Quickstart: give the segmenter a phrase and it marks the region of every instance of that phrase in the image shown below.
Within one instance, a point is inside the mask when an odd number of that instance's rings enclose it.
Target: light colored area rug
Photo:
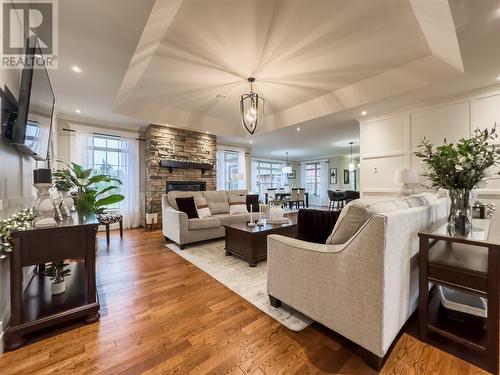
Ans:
[[[187,245],[185,250],[180,250],[176,244],[168,242],[167,247],[199,268],[233,291],[268,315],[288,328],[294,331],[301,331],[313,322],[311,319],[297,311],[285,305],[279,308],[274,308],[270,304],[267,292],[267,267],[266,262],[260,262],[255,268],[249,267],[247,263],[234,256],[224,256],[224,240],[192,245]]]

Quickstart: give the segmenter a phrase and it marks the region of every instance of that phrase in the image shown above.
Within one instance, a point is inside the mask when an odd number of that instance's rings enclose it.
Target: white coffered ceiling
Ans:
[[[60,2],[60,70],[53,73],[60,112],[66,117],[75,117],[75,108],[81,108],[81,116],[115,123],[145,125],[149,123],[165,124],[217,134],[224,141],[249,143],[239,121],[239,96],[248,90],[247,76],[256,76],[255,90],[266,99],[266,123],[259,131],[262,139],[280,129],[292,135],[298,124],[312,134],[318,134],[313,127],[327,131],[326,124],[331,123],[331,133],[358,117],[362,109],[373,113],[461,91],[493,84],[500,71],[500,52],[497,37],[500,32],[500,3],[496,0],[272,0],[85,0],[65,0]],[[69,71],[72,64],[80,65],[84,73],[77,75]]]

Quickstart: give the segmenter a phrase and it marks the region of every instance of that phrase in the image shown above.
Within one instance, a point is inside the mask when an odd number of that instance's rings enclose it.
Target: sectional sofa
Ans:
[[[225,231],[223,225],[227,224],[242,223],[250,221],[251,213],[230,213],[230,202],[239,198],[243,199],[249,192],[245,190],[236,190],[226,191],[222,190],[220,191],[172,191],[162,196],[163,234],[167,240],[170,240],[178,244],[182,250],[185,245],[201,241],[224,237]],[[204,218],[195,218],[189,219],[187,214],[179,210],[176,200],[176,198],[187,198],[185,197],[205,198],[209,209],[212,215]],[[266,205],[261,205],[262,210],[261,217],[265,218],[268,211]],[[258,219],[259,213],[254,211],[253,215],[255,220]]]

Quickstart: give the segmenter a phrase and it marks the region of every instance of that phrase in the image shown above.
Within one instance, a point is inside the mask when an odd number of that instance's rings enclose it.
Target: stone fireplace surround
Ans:
[[[198,132],[158,125],[150,125],[145,133],[146,185],[145,189],[146,195],[146,213],[158,213],[158,219],[160,224],[162,215],[161,202],[161,197],[166,191],[168,181],[196,182],[204,182],[206,190],[216,190],[216,136]],[[172,172],[160,166],[160,161],[166,159],[197,160],[212,164],[214,168],[203,173],[200,169],[173,169]]]

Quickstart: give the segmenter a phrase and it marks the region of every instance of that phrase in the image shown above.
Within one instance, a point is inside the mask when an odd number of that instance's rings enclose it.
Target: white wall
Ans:
[[[328,183],[328,190],[339,190],[343,191],[348,190],[354,190],[354,184],[352,172],[349,173],[349,183],[347,184],[344,183],[344,170],[349,170],[350,159],[350,155],[344,155],[340,156],[336,156],[328,158],[329,165],[329,169],[333,168],[337,168],[337,184],[330,184],[330,177]],[[353,157],[353,161],[356,166],[356,189],[359,190],[360,182],[359,180],[360,178],[359,170],[357,166],[359,160],[357,157]]]
[[[394,180],[395,170],[406,168],[415,168],[422,174],[421,162],[414,154],[423,137],[427,137],[430,141],[438,145],[443,143],[444,137],[449,142],[455,142],[462,137],[468,137],[475,128],[492,128],[496,120],[500,124],[500,90],[470,93],[453,100],[439,102],[433,105],[419,106],[408,110],[392,113],[386,116],[369,119],[360,123],[361,189],[362,195],[398,194],[400,187]],[[487,189],[478,190],[479,197],[494,199],[500,199],[500,181],[489,182]],[[420,183],[424,182],[422,177]]]
[[[34,194],[32,176],[32,171],[35,164],[33,159],[22,155],[10,145],[0,139],[0,220],[15,213],[21,209],[32,206],[34,202]],[[4,322],[3,327],[10,314],[10,295],[9,258],[0,261],[0,322]],[[16,70],[0,70],[0,83],[1,87],[7,86],[17,98],[19,89],[20,77],[20,71]]]

